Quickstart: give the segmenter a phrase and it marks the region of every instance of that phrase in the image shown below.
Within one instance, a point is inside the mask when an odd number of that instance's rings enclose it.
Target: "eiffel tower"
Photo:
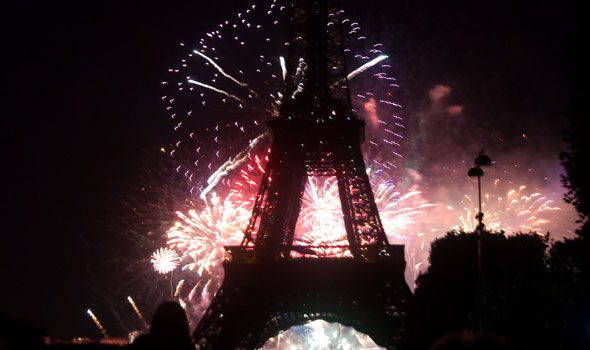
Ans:
[[[273,136],[270,156],[241,246],[225,246],[224,281],[195,330],[194,340],[200,349],[253,349],[261,347],[266,340],[295,325],[300,325],[316,319],[340,323],[367,334],[379,345],[391,349],[400,349],[405,325],[405,318],[412,295],[404,279],[405,262],[403,245],[390,245],[387,240],[374,199],[361,151],[364,134],[364,122],[356,117],[352,111],[344,53],[341,12],[336,0],[296,0],[293,8],[285,86],[279,116],[267,122]],[[313,247],[294,244],[295,227],[300,212],[302,196],[308,176],[334,176],[337,180],[348,246],[335,247]],[[347,257],[321,256],[327,248],[346,252]]]

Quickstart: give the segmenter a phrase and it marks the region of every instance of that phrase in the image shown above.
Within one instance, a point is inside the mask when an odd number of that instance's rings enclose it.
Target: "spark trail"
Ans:
[[[386,55],[381,55],[377,57],[359,67],[348,74],[347,77],[348,80],[351,80],[362,73],[366,71],[370,68],[374,66],[378,63],[388,58],[388,56]]]
[[[237,96],[230,93],[226,91],[207,84],[195,80],[188,78],[190,79],[187,79],[188,83],[197,85],[213,91],[217,92],[233,99],[237,101],[242,103],[246,103],[246,102]]]
[[[134,300],[133,300],[131,296],[128,296],[127,299],[130,304],[132,307],[135,313],[142,322],[143,325],[146,330],[148,327],[148,325],[146,321],[143,316]]]
[[[249,88],[248,84],[242,82],[232,76],[228,74],[212,59],[203,53],[197,50],[193,50],[193,53],[197,54],[205,59],[219,71],[222,75],[231,80],[237,84],[248,89],[248,90],[256,95],[257,95],[254,91]]]
[[[92,311],[91,309],[87,309],[86,313],[87,313],[101,333],[104,337],[108,337],[108,335],[105,329],[101,323]]]

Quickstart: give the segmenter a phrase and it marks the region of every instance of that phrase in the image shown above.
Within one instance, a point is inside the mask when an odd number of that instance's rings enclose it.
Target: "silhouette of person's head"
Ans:
[[[184,310],[179,303],[172,301],[168,301],[160,304],[156,310],[153,316],[150,329],[150,335],[156,339],[168,341],[168,340],[189,339],[189,327],[186,315]]]
[[[182,307],[177,302],[169,301],[159,305],[153,316],[149,333],[138,337],[131,345],[129,350],[194,350],[189,334],[189,326],[186,314]]]

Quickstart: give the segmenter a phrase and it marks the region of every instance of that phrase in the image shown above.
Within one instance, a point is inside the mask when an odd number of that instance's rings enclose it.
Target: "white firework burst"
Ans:
[[[179,256],[176,251],[166,248],[158,248],[151,256],[151,262],[155,270],[156,271],[161,274],[165,274],[170,272],[174,270],[179,264]]]

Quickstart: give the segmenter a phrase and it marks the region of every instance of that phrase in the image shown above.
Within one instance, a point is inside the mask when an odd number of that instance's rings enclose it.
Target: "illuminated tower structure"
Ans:
[[[285,84],[279,116],[267,122],[273,136],[270,155],[244,238],[240,246],[226,247],[225,274],[224,281],[194,332],[194,341],[203,349],[251,349],[261,347],[266,340],[283,330],[317,319],[341,323],[369,335],[377,344],[392,349],[400,348],[406,313],[412,295],[404,279],[405,260],[403,245],[389,245],[382,225],[361,152],[361,144],[364,138],[364,122],[356,117],[352,110],[346,69],[340,11],[335,0],[296,0],[293,9],[288,56],[285,66]],[[336,247],[297,246],[293,244],[296,224],[301,206],[301,199],[308,176],[336,176],[348,245]],[[326,251],[341,253],[338,257],[327,255]]]

